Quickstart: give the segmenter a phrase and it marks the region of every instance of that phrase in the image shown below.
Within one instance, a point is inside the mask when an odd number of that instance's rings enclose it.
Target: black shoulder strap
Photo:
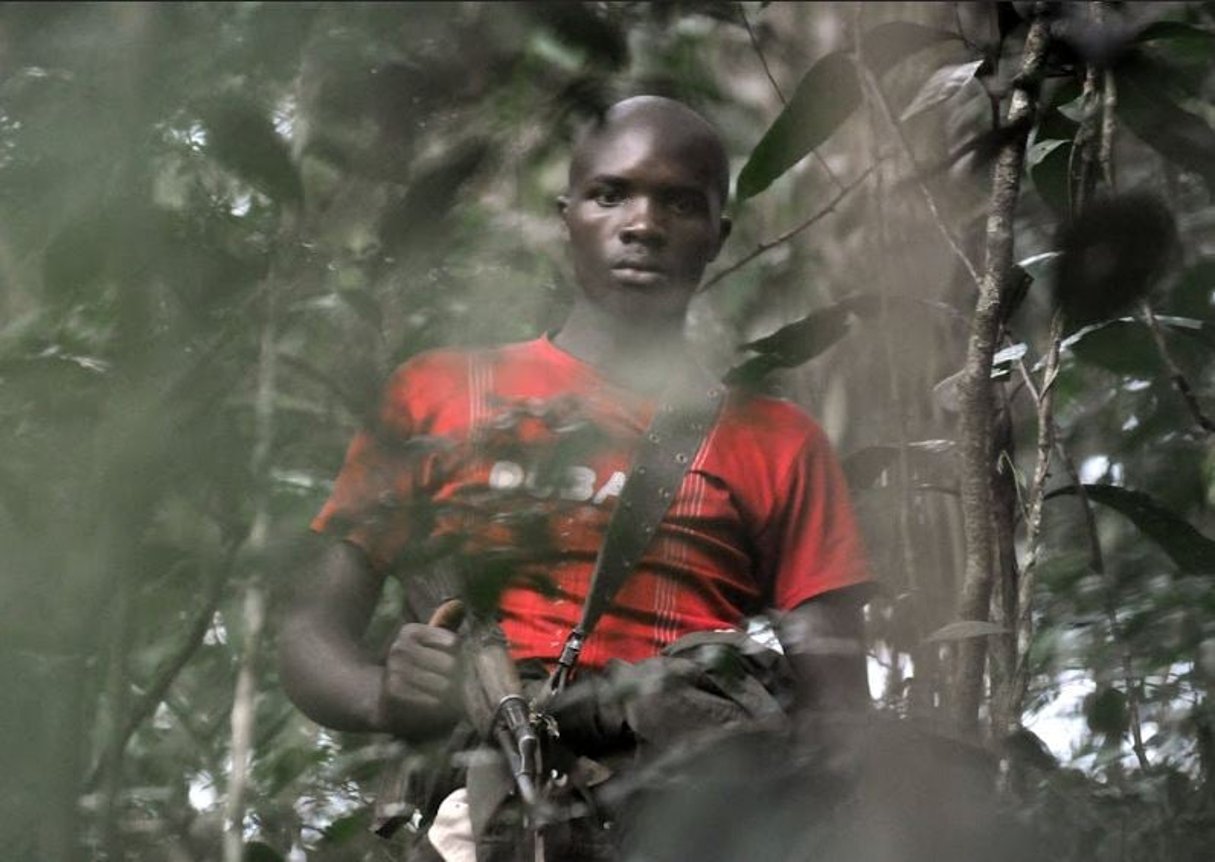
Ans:
[[[706,440],[724,401],[725,388],[710,379],[699,367],[689,363],[663,397],[640,443],[625,484],[609,522],[593,570],[589,590],[583,606],[580,621],[569,633],[550,681],[549,691],[558,691],[565,685],[577,662],[583,645],[646,549],[669,508],[688,469]]]

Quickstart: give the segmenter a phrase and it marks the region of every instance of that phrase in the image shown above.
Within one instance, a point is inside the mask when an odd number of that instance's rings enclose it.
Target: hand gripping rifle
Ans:
[[[508,761],[516,787],[534,827],[542,825],[548,814],[539,786],[542,764],[540,736],[536,729],[544,724],[542,716],[533,709],[525,694],[516,668],[507,650],[505,637],[497,622],[480,614],[468,613],[463,600],[456,598],[445,601],[432,615],[429,624],[463,632],[469,656],[468,672],[471,677],[465,685],[465,707],[476,730],[485,738],[495,740]]]

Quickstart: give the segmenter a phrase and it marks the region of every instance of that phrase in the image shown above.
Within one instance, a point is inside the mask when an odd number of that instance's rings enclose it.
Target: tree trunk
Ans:
[[[273,270],[267,283],[265,318],[261,335],[255,408],[255,438],[251,470],[257,490],[254,517],[248,540],[249,557],[254,561],[255,569],[250,574],[243,601],[244,636],[231,716],[231,771],[225,803],[223,855],[224,862],[241,862],[243,851],[243,826],[250,769],[252,764],[257,692],[257,662],[266,613],[266,598],[261,569],[268,542],[269,520],[269,465],[273,434],[273,416],[275,388],[275,347],[276,335],[273,291],[274,285]]]
[[[1014,260],[1013,216],[1019,193],[1027,136],[1035,112],[1037,84],[1044,64],[1048,39],[1048,23],[1037,3],[1012,92],[1006,125],[1021,130],[1001,147],[996,162],[986,230],[985,265],[972,322],[963,377],[960,384],[962,475],[961,487],[966,545],[966,560],[958,612],[959,620],[987,621],[993,583],[994,538],[992,528],[994,450],[993,439],[994,399],[991,377],[992,359],[997,343],[1002,316],[1002,303]],[[956,730],[968,736],[977,734],[987,648],[985,638],[970,638],[958,644],[950,709]]]

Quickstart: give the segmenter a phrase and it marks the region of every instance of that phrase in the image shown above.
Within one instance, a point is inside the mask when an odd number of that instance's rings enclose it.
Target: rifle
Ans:
[[[428,624],[455,630],[462,627],[470,658],[468,670],[472,678],[465,687],[465,705],[471,721],[482,736],[496,741],[509,763],[516,787],[535,829],[547,820],[549,814],[538,785],[542,769],[540,738],[537,729],[544,721],[526,698],[518,672],[507,650],[505,636],[496,621],[481,614],[469,613],[463,600],[456,598],[445,601],[432,614]]]

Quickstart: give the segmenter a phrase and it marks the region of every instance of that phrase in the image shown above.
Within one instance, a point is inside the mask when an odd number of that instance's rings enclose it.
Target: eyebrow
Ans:
[[[632,180],[618,175],[610,174],[597,174],[586,179],[585,184],[590,185],[605,185],[626,186],[636,184]],[[663,184],[659,186],[659,190],[666,193],[672,192],[697,194],[707,198],[707,194],[703,188],[697,185],[681,184]]]

